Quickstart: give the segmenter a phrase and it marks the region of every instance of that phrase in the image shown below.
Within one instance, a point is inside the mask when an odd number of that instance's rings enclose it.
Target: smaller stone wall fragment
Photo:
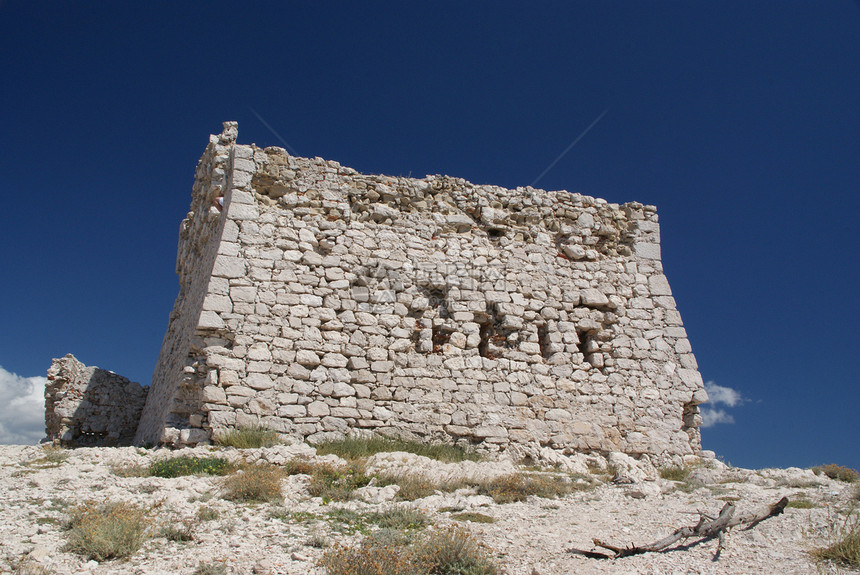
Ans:
[[[61,444],[70,447],[131,445],[149,389],[112,372],[92,366],[86,366],[69,353],[64,358],[54,359],[47,373],[47,381],[45,393],[46,417],[46,433],[49,441],[58,440]]]

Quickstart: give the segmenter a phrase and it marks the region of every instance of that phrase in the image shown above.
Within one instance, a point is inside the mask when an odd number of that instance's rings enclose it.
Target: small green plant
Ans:
[[[686,481],[691,473],[692,468],[688,466],[668,466],[659,469],[660,478],[673,481]]]
[[[227,575],[227,565],[221,562],[214,561],[212,562],[200,562],[198,566],[194,571],[194,575]]]
[[[149,474],[156,477],[167,478],[172,478],[190,475],[203,474],[221,476],[225,475],[231,472],[233,468],[225,458],[206,458],[183,456],[154,461],[149,468]]]
[[[516,473],[502,476],[476,486],[479,494],[488,495],[498,504],[502,504],[521,501],[525,501],[529,495],[533,495],[545,498],[553,498],[565,495],[574,491],[586,489],[586,486],[574,483],[567,477],[557,475]]]
[[[825,464],[827,465],[816,466],[811,468],[813,472],[817,475],[823,474],[832,479],[852,483],[857,482],[860,478],[860,473],[854,469],[834,464]]]
[[[282,497],[280,489],[283,473],[281,469],[271,465],[252,465],[240,470],[232,475],[226,477],[223,484],[223,497],[231,501],[250,502],[271,502],[280,501]]]
[[[316,446],[318,455],[334,454],[345,459],[354,460],[368,457],[377,453],[401,451],[411,453],[446,462],[457,462],[467,460],[478,461],[479,455],[455,445],[438,443],[428,444],[412,441],[374,436],[369,438],[350,437],[340,440],[321,443]]]
[[[358,488],[368,485],[372,478],[364,473],[363,467],[359,464],[353,463],[343,468],[328,464],[316,464],[304,470],[312,476],[308,488],[309,494],[313,497],[321,497],[324,502],[333,501],[345,501],[349,500],[353,491]]]
[[[816,507],[814,503],[806,499],[793,499],[788,501],[787,508],[806,509],[810,509]]]
[[[149,510],[127,503],[102,503],[86,502],[74,508],[69,514],[68,529],[68,550],[99,562],[116,558],[127,558],[139,549],[146,537],[146,532],[152,521],[148,514]]]
[[[479,523],[495,523],[496,519],[491,516],[477,512],[463,512],[450,515],[453,520],[461,521]]]
[[[420,530],[427,526],[430,522],[429,518],[421,511],[402,506],[395,506],[380,512],[373,513],[368,516],[368,521],[382,528],[398,530],[404,531],[409,530]]]
[[[331,524],[332,529],[341,533],[350,535],[356,533],[367,533],[369,529],[368,516],[362,513],[348,509],[342,508],[329,510],[325,515],[326,518]]]
[[[823,561],[830,561],[857,569],[860,568],[860,516],[849,514],[841,524],[835,524],[830,527],[832,543],[825,547],[817,549],[812,552],[813,557]]]
[[[215,438],[215,443],[220,446],[233,447],[240,449],[248,449],[266,447],[270,447],[281,443],[279,436],[277,432],[261,426],[254,426],[252,427],[239,427],[220,435]]]

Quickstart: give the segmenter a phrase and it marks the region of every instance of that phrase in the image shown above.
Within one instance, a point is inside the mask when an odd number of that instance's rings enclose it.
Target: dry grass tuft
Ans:
[[[823,474],[832,479],[852,483],[857,482],[860,478],[860,473],[854,469],[834,464],[825,464],[827,465],[816,466],[811,468],[813,472],[817,475]]]
[[[411,453],[446,462],[458,462],[466,460],[478,461],[479,455],[455,445],[438,443],[429,444],[406,440],[374,436],[369,438],[350,437],[340,440],[321,443],[316,446],[318,455],[334,454],[348,460],[362,459],[381,452],[393,452],[397,451]]]
[[[544,498],[553,498],[563,496],[575,491],[586,489],[586,486],[572,482],[569,477],[559,475],[537,474],[516,473],[502,476],[476,486],[479,493],[492,497],[496,503],[501,504],[524,501],[531,495]]]
[[[69,515],[67,549],[99,562],[116,558],[127,558],[139,549],[146,537],[146,533],[153,520],[147,515],[151,509],[145,509],[131,504],[118,502],[104,503],[86,502],[72,509]]]
[[[829,561],[856,569],[860,569],[860,516],[849,514],[842,524],[833,525],[831,529],[831,537],[833,541],[829,546],[812,551],[813,557],[823,561]]]
[[[464,530],[457,526],[430,532],[414,540],[395,530],[383,529],[364,539],[360,545],[352,547],[337,545],[323,555],[319,563],[329,575],[496,575],[498,570],[481,546]]]
[[[216,437],[215,440],[216,445],[241,449],[249,449],[266,447],[270,447],[282,443],[277,432],[261,426],[255,426],[253,427],[240,427],[229,431]]]
[[[245,502],[274,502],[282,500],[281,489],[281,481],[284,475],[280,468],[269,465],[253,465],[244,468],[225,478],[223,485],[223,496],[226,500]]]

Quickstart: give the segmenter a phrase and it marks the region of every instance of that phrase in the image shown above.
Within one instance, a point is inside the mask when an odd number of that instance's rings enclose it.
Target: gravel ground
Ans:
[[[813,562],[807,551],[828,542],[829,527],[843,520],[848,510],[858,503],[858,487],[795,468],[754,471],[727,467],[716,460],[706,460],[684,483],[660,479],[650,470],[632,474],[641,480],[625,485],[615,485],[605,476],[592,476],[597,486],[556,499],[530,497],[527,501],[500,505],[468,488],[434,495],[408,503],[391,502],[396,488],[365,488],[362,500],[331,504],[307,495],[307,476],[293,475],[282,482],[283,503],[237,504],[220,497],[223,477],[193,476],[170,479],[122,476],[114,471],[119,467],[144,466],[176,452],[127,448],[102,448],[50,451],[34,446],[0,446],[0,572],[59,574],[83,573],[104,574],[193,574],[201,562],[224,565],[231,574],[323,574],[316,562],[324,551],[317,542],[350,544],[363,536],[349,532],[330,515],[339,510],[367,512],[403,504],[421,509],[439,526],[457,523],[467,527],[508,575],[639,574],[858,573],[847,569]],[[128,560],[97,563],[65,550],[67,532],[62,528],[70,507],[87,500],[129,502],[152,508],[156,523],[143,547]],[[726,500],[735,501],[739,512],[778,501],[782,496],[810,501],[812,508],[791,508],[749,530],[733,529],[718,560],[713,560],[717,541],[616,560],[598,560],[571,554],[570,548],[591,549],[593,537],[620,545],[649,543],[668,535],[677,527],[696,524],[699,511],[715,517]],[[511,462],[444,464],[409,454],[384,454],[369,462],[374,469],[408,469],[432,479],[491,477],[512,472]],[[236,461],[266,461],[280,465],[298,455],[337,463],[337,457],[316,458],[312,447],[298,445],[256,450],[183,450],[182,455],[216,455]],[[165,526],[180,527],[191,524],[191,541],[172,541],[158,534]],[[459,522],[451,516],[458,511],[478,512],[496,519],[494,523]],[[218,518],[205,520],[197,518],[201,507]]]

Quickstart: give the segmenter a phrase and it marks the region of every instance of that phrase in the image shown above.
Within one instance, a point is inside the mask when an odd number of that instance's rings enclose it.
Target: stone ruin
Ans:
[[[361,174],[336,162],[291,156],[282,148],[237,144],[237,123],[227,122],[222,133],[212,137],[197,167],[190,211],[180,227],[177,269],[180,287],[134,440],[137,444],[191,445],[210,442],[215,435],[242,426],[262,426],[312,442],[359,432],[465,444],[490,453],[528,444],[564,451],[621,452],[664,460],[701,451],[698,405],[708,400],[695,359],[661,263],[657,209],[634,202],[620,205],[569,192],[472,184],[462,179],[436,175],[421,179]],[[113,432],[127,436],[133,424]]]
[[[87,367],[70,354],[63,358],[54,360],[48,371],[45,392],[46,416],[46,432],[49,439],[55,439],[67,446],[129,445],[132,441],[146,400],[148,388],[112,372],[95,367]]]

